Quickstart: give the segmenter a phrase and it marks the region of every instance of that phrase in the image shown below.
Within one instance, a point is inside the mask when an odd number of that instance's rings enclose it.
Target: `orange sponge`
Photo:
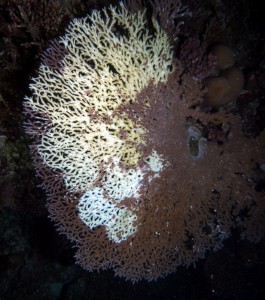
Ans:
[[[204,83],[208,90],[204,98],[204,103],[208,106],[221,106],[226,104],[234,100],[240,93],[244,85],[244,77],[242,71],[236,67],[232,67],[223,71],[219,76],[213,77],[209,77],[205,79]]]

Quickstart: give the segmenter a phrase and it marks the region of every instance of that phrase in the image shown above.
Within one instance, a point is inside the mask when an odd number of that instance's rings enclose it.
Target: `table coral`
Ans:
[[[201,88],[200,83],[184,72],[179,61],[173,57],[168,37],[156,21],[148,22],[143,11],[130,14],[122,4],[118,7],[110,7],[102,11],[93,11],[91,16],[73,20],[64,35],[46,51],[37,77],[33,78],[31,85],[32,97],[25,97],[24,108],[27,118],[25,129],[32,139],[31,149],[38,176],[42,178],[44,188],[48,196],[47,204],[50,216],[59,230],[76,244],[76,261],[87,270],[113,269],[116,274],[134,282],[142,279],[155,280],[172,272],[180,265],[189,265],[204,257],[208,249],[218,250],[231,232],[232,227],[240,227],[243,236],[251,240],[258,240],[264,235],[264,194],[255,192],[255,183],[252,176],[254,166],[262,162],[261,146],[265,143],[263,134],[253,142],[241,136],[238,116],[217,113],[213,116],[200,110],[197,104],[202,102],[204,92]],[[228,135],[222,144],[207,141],[203,133],[208,124],[219,124],[223,122],[230,124]],[[191,151],[191,126],[200,128],[205,151],[202,156]]]

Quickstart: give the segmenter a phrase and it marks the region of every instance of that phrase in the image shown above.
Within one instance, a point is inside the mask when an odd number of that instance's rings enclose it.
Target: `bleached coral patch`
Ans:
[[[143,168],[138,167],[133,169],[123,170],[119,165],[120,160],[118,158],[114,158],[112,163],[106,168],[104,177],[102,178],[100,187],[96,187],[87,191],[80,199],[77,207],[80,219],[91,229],[93,229],[101,225],[105,225],[108,238],[118,243],[125,240],[138,229],[134,223],[137,219],[137,215],[121,203],[126,199],[133,197],[135,204],[140,196],[140,191],[143,186],[144,175],[148,172],[148,181],[150,182],[153,178],[157,177],[164,168],[163,158],[154,150],[145,160],[148,166]]]

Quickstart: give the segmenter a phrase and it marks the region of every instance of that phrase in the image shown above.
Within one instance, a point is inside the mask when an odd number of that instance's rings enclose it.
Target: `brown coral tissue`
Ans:
[[[145,31],[144,14],[129,15],[122,5],[120,9],[111,8],[111,19],[106,10],[102,18],[96,11],[89,22],[102,25],[86,27],[86,31],[78,28],[87,24],[85,19],[75,20],[64,39],[51,46],[54,50],[46,52],[46,56],[52,55],[40,69],[40,74],[31,86],[33,97],[26,97],[24,108],[27,115],[26,131],[33,138],[32,153],[38,176],[43,180],[43,185],[48,197],[48,208],[51,219],[55,222],[59,232],[64,234],[74,243],[77,250],[75,257],[78,264],[89,271],[111,269],[117,275],[133,282],[143,279],[150,281],[163,277],[175,271],[180,266],[188,266],[205,257],[207,251],[220,249],[234,227],[240,231],[243,238],[256,242],[264,237],[265,221],[265,202],[264,191],[256,191],[256,171],[263,164],[265,133],[261,133],[254,139],[244,137],[241,132],[239,116],[220,111],[210,114],[200,110],[197,104],[203,101],[203,92],[198,80],[182,69],[180,61],[173,60],[165,33],[155,24],[151,35]],[[61,59],[60,63],[50,64],[53,57]],[[139,40],[133,35],[139,31]],[[145,78],[150,78],[144,87]],[[109,26],[104,33],[104,25]],[[126,30],[121,30],[124,24]]]

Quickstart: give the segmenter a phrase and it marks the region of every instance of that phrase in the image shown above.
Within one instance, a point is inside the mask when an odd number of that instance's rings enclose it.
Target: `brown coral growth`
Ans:
[[[194,97],[187,87],[193,80],[187,77],[183,79],[186,85],[179,85],[179,74],[171,74],[167,84],[151,85],[140,93],[136,104],[122,108],[129,110],[132,119],[141,120],[148,130],[147,144],[141,150],[148,154],[154,146],[166,159],[171,164],[162,173],[160,177],[146,184],[140,199],[137,224],[138,232],[119,244],[110,241],[106,236],[104,228],[100,227],[93,230],[88,229],[77,215],[77,206],[80,195],[67,192],[63,187],[62,177],[46,168],[42,176],[51,199],[48,206],[52,219],[58,223],[59,231],[65,234],[72,240],[76,242],[78,250],[76,256],[77,261],[87,270],[113,268],[116,274],[134,281],[141,279],[153,280],[172,272],[180,265],[189,265],[204,257],[207,250],[221,248],[224,240],[230,235],[232,227],[239,227],[242,231],[242,235],[250,240],[257,241],[264,235],[264,194],[256,192],[252,168],[261,161],[262,155],[260,148],[264,139],[263,134],[255,140],[246,139],[241,135],[239,118],[231,115],[219,114],[208,115],[199,110],[189,109]],[[200,159],[194,158],[189,147],[188,138],[189,123],[187,121],[188,116],[207,125],[210,119],[215,123],[227,121],[231,124],[229,135],[224,143],[207,142],[207,148]],[[150,104],[150,109],[146,110],[146,101]],[[202,96],[197,93],[197,99]],[[247,217],[243,214],[247,211]]]
[[[97,65],[104,60],[113,48],[112,56],[117,55],[118,59],[109,63],[96,74],[80,72],[78,56],[77,72],[68,72],[64,78],[63,62],[68,56],[64,49],[53,44],[54,49],[48,52],[41,69],[51,72],[47,84],[41,85],[45,80],[37,80],[33,97],[26,100],[25,112],[31,120],[26,123],[26,130],[36,142],[31,148],[38,175],[43,181],[42,186],[47,193],[50,218],[55,222],[59,232],[64,234],[76,244],[76,261],[84,268],[91,271],[112,268],[116,274],[134,282],[143,279],[151,281],[173,272],[181,265],[189,266],[205,256],[207,251],[221,249],[224,240],[230,236],[232,228],[239,228],[243,237],[255,242],[264,237],[265,219],[265,194],[256,190],[255,171],[264,161],[264,130],[254,139],[244,137],[241,132],[240,117],[220,109],[215,113],[202,110],[205,91],[190,70],[182,70],[183,61],[175,60],[171,69],[171,60],[166,60],[166,67],[151,67],[160,74],[166,70],[169,74],[163,82],[157,80],[156,85],[152,80],[131,99],[122,91],[120,82],[136,73],[127,68],[119,72],[119,63],[124,52],[128,58],[131,52],[118,51],[119,45],[124,45],[129,35],[127,30],[119,31],[115,25],[102,35],[103,45],[110,45],[110,40],[104,43],[104,38],[108,32],[114,41],[114,46],[96,60]],[[119,185],[125,172],[140,173],[141,180],[131,187],[138,190],[121,200],[115,203],[118,214],[123,207],[136,216],[132,223],[135,230],[123,239],[111,239],[107,232],[110,221],[89,225],[85,223],[87,215],[97,214],[96,218],[108,218],[113,215],[93,209],[93,205],[100,197],[109,200],[103,204],[112,206],[114,201],[104,185],[108,181],[107,174],[110,164],[113,172],[109,174],[114,183],[116,193],[122,193]],[[141,84],[148,72],[145,63],[153,54],[138,60],[137,52],[133,46],[133,58],[126,66],[139,63],[140,70],[137,84]],[[148,160],[154,148],[165,163],[158,173],[152,173]],[[114,165],[113,160],[118,157],[107,157],[106,152],[120,150],[114,143],[103,146],[109,136],[115,141],[120,138],[125,146],[117,155],[120,160]],[[94,60],[100,46],[99,34],[94,34],[95,42],[91,43],[92,32],[83,44],[76,38],[77,44],[87,47],[90,43]],[[87,183],[85,163],[90,167],[95,160],[99,161],[98,172],[91,182]],[[87,212],[80,214],[80,202],[90,191],[92,195]],[[105,90],[111,76],[115,79],[106,92],[107,96],[91,97],[99,91]],[[175,11],[171,5],[173,1],[169,1],[169,11],[163,17],[172,15],[174,21]],[[96,100],[103,99],[108,105],[96,108]],[[131,152],[126,150],[135,150],[137,160],[129,161]],[[87,134],[89,143],[77,143]],[[74,165],[67,177],[73,159],[78,159],[78,164]],[[97,123],[101,124],[104,135],[100,135]],[[81,87],[81,97],[77,92],[77,81]],[[162,47],[158,55],[163,63]],[[91,154],[90,144],[94,145],[96,150]],[[205,70],[208,61],[202,56]],[[94,193],[97,188],[103,190],[102,194]],[[85,62],[90,61],[86,50]],[[83,178],[81,184],[76,182],[79,177]],[[126,11],[124,20],[129,21]],[[70,67],[73,60],[66,61]],[[94,65],[88,63],[90,71]],[[120,125],[120,132],[114,125]],[[89,137],[95,133],[95,140]],[[111,106],[121,100],[121,104]],[[146,46],[146,40],[140,47]],[[67,123],[70,118],[73,122]]]

